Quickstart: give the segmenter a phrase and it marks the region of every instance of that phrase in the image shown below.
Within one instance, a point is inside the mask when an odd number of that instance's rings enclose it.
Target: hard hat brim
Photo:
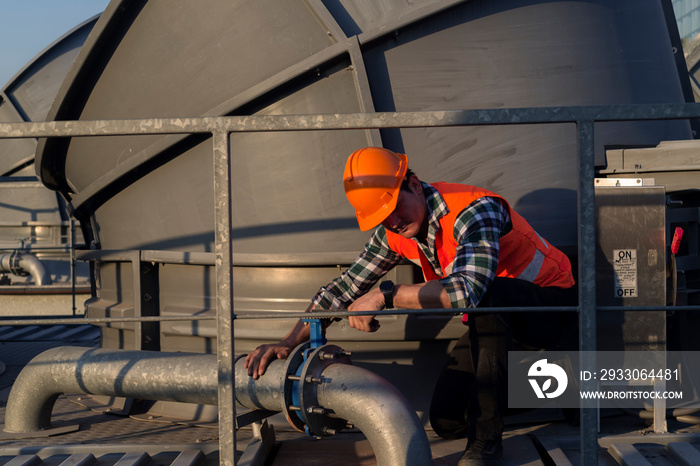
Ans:
[[[378,226],[393,212],[396,207],[400,190],[400,184],[399,187],[394,193],[391,200],[374,213],[368,216],[363,216],[360,212],[355,212],[359,227],[361,231],[368,231]]]

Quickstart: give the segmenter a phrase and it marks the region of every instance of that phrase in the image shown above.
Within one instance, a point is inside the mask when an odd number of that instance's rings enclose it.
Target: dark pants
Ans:
[[[448,361],[436,384],[430,409],[431,424],[436,433],[443,438],[477,438],[486,440],[500,438],[503,431],[503,415],[507,406],[507,353],[513,346],[513,340],[536,349],[548,349],[575,350],[578,343],[577,316],[575,312],[556,312],[470,314],[468,320],[469,329],[460,339],[450,354]],[[496,278],[478,307],[526,307],[575,306],[577,302],[577,289],[543,288],[522,280],[503,278]]]

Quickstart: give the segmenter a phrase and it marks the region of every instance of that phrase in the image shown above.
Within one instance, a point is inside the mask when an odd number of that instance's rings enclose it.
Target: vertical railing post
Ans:
[[[217,332],[218,384],[219,442],[220,465],[233,466],[235,462],[236,443],[234,377],[233,369],[234,357],[233,320],[232,244],[230,240],[230,233],[232,228],[231,211],[230,147],[228,132],[220,131],[213,134],[215,225],[215,253]]]
[[[596,244],[595,237],[594,148],[594,120],[577,121],[579,170],[578,187],[579,259],[579,344],[581,368],[595,367],[596,335],[596,304],[595,261]],[[583,399],[581,403],[581,437],[580,441],[581,453],[581,464],[585,466],[598,465],[597,412],[595,400]],[[581,381],[581,390],[589,390],[593,381]]]
[[[71,290],[72,298],[72,315],[75,316],[77,315],[76,299],[76,270],[75,247],[75,223],[73,217],[69,217],[69,245],[71,262],[70,267]]]

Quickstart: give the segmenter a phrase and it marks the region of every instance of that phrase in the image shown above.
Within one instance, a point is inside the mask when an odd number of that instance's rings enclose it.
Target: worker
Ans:
[[[576,305],[577,299],[569,258],[545,240],[500,196],[485,189],[462,184],[422,182],[409,168],[406,155],[381,148],[367,147],[351,153],[344,171],[345,193],[355,212],[360,229],[365,232],[378,226],[356,261],[339,277],[320,289],[307,310],[347,309],[351,311],[374,311],[386,308],[431,309],[490,307]],[[464,314],[463,321],[469,328],[451,352],[447,364],[437,381],[430,410],[431,424],[436,433],[445,438],[467,438],[467,447],[459,465],[498,464],[502,455],[503,416],[507,398],[507,353],[515,337],[532,346],[556,347],[557,341],[576,334],[575,323],[566,318],[573,313],[555,312],[521,314],[499,313]],[[258,379],[273,359],[285,359],[296,346],[309,339],[309,328],[300,320],[280,343],[259,346],[246,357],[245,364],[251,377]],[[411,284],[396,284],[386,280],[373,287],[385,274],[405,259],[420,265],[425,282]],[[373,333],[380,325],[373,315],[349,316],[349,325],[358,330]]]

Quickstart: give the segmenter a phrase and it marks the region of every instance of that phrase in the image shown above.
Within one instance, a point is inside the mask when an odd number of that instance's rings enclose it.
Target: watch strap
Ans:
[[[393,295],[395,288],[395,284],[391,281],[387,280],[380,284],[380,290],[384,297],[385,304],[385,308],[389,309],[394,307],[393,300]]]

